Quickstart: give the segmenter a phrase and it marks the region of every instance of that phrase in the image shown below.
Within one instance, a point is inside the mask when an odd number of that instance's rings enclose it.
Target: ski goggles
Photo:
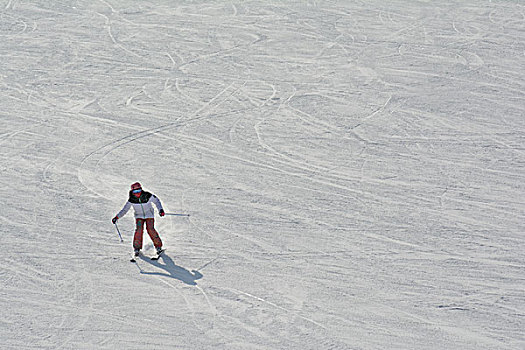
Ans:
[[[137,194],[135,193],[139,193],[143,190],[141,189],[136,189],[131,191],[133,192],[131,193]]]

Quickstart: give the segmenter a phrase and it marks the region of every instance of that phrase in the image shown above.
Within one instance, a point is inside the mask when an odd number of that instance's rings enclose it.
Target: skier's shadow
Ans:
[[[165,253],[163,253],[158,260],[152,260],[146,257],[141,257],[142,260],[151,264],[166,271],[168,273],[156,272],[147,272],[141,269],[140,273],[147,275],[167,276],[181,281],[189,285],[197,285],[196,280],[201,279],[203,276],[199,271],[195,270],[190,271],[180,266],[176,265],[172,259]],[[162,261],[163,263],[159,262]]]

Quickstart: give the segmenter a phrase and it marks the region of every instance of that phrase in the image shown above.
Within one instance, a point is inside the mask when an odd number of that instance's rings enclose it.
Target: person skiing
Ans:
[[[146,229],[156,249],[158,256],[163,252],[161,239],[154,227],[154,209],[152,204],[155,204],[162,218],[165,214],[162,205],[158,197],[151,193],[142,190],[140,182],[136,182],[131,185],[131,188],[128,200],[120,212],[112,219],[112,223],[116,224],[117,220],[125,215],[131,207],[133,207],[136,224],[136,229],[134,234],[133,245],[135,256],[138,256],[142,248],[143,238],[143,232],[144,224],[146,224]]]

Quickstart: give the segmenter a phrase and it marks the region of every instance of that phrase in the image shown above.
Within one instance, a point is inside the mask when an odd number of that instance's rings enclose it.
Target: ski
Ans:
[[[160,252],[150,257],[150,260],[158,260],[163,253],[164,253],[165,249],[162,249]],[[133,253],[130,259],[130,262],[134,263],[137,262],[137,257],[141,255],[143,253],[141,252],[140,254],[136,256]]]
[[[130,260],[130,262],[134,263],[138,261],[137,260],[138,256],[142,253],[139,252],[138,254],[132,253]]]
[[[166,249],[163,249],[160,251],[155,255],[150,257],[151,260],[158,260],[161,255],[162,255],[165,250]]]

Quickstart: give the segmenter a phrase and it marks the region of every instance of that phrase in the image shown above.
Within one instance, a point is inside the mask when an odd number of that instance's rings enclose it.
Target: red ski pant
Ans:
[[[156,248],[162,247],[162,242],[157,231],[155,230],[154,225],[154,218],[143,219],[137,218],[136,221],[136,228],[134,236],[133,247],[136,249],[142,249],[143,239],[143,234],[144,222],[146,225],[146,229],[148,233]]]

